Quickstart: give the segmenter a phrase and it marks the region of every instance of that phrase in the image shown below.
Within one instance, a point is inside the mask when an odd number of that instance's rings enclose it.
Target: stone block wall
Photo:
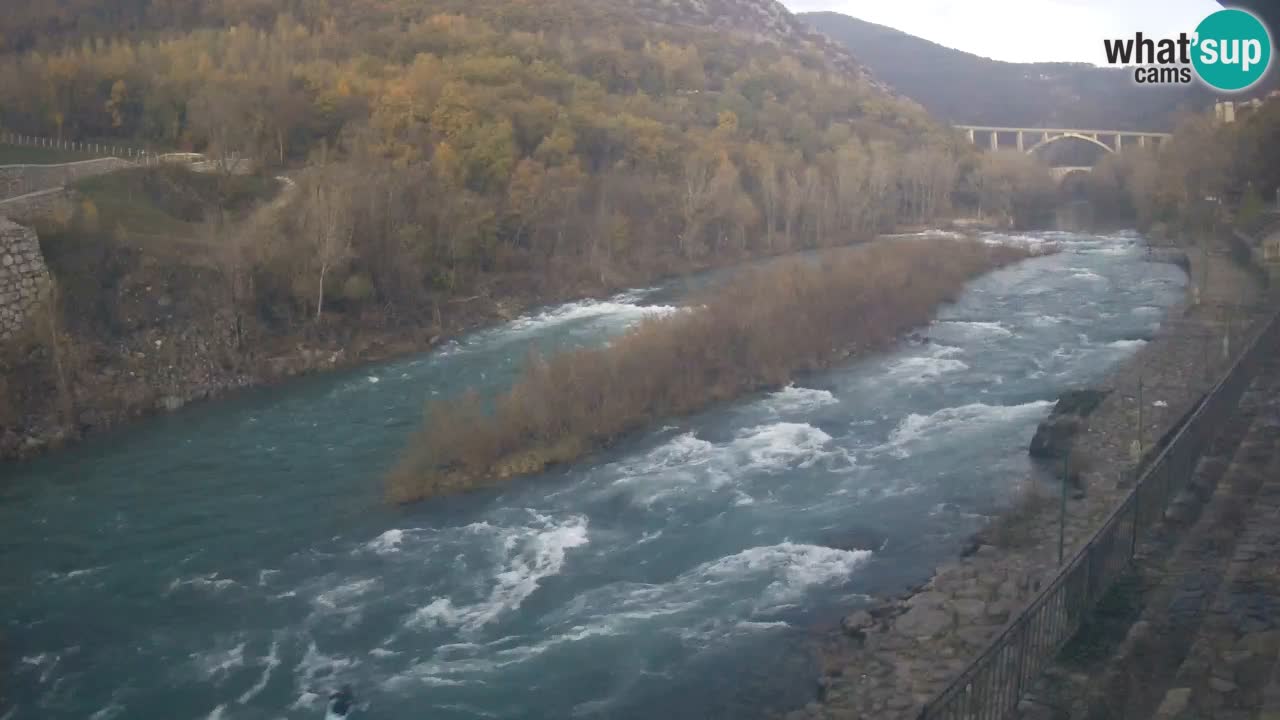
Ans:
[[[41,300],[42,295],[49,282],[49,274],[39,247],[38,238],[34,230],[0,217],[0,341],[7,340],[24,325]]]
[[[0,166],[0,199],[10,198],[59,187],[79,179],[99,175],[134,166],[133,162],[119,158],[103,158],[55,165],[12,165]]]
[[[0,200],[0,218],[6,218],[22,225],[38,225],[42,220],[55,217],[59,207],[70,201],[78,200],[78,194],[66,187],[57,187],[47,190],[28,194],[15,198]]]

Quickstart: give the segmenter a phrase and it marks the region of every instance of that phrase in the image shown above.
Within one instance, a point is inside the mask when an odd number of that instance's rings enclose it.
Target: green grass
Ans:
[[[92,159],[101,156],[70,150],[28,146],[4,145],[0,143],[0,165],[29,164],[58,164]]]
[[[180,167],[131,169],[74,182],[73,187],[93,204],[98,214],[98,226],[105,229],[122,228],[130,233],[188,238],[198,235],[198,227],[210,207],[221,206],[235,215],[244,213],[270,198],[275,193],[275,183],[270,179],[247,176],[220,177],[215,175],[194,173]]]
[[[197,226],[195,222],[187,221],[168,212],[158,204],[135,182],[122,181],[119,176],[127,173],[118,173],[110,175],[98,176],[75,183],[75,187],[97,210],[99,227],[110,230],[120,227],[131,233],[186,236],[195,234]]]

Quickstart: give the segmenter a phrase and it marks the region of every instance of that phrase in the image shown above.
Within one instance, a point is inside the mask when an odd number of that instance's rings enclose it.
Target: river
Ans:
[[[811,700],[816,676],[804,647],[813,628],[874,595],[920,581],[1007,499],[1010,487],[1030,471],[1026,444],[1060,391],[1097,380],[1153,333],[1187,281],[1175,266],[1151,263],[1137,234],[1035,233],[1014,240],[1058,243],[1062,253],[1027,261],[978,279],[923,332],[928,338],[803,380],[655,428],[591,459],[498,489],[396,509],[383,503],[381,479],[419,420],[424,399],[478,384],[492,391],[507,385],[533,344],[546,348],[600,344],[649,312],[674,312],[687,289],[680,283],[546,309],[451,343],[433,354],[245,393],[101,436],[50,457],[0,470],[0,607],[4,607],[0,719],[320,718],[326,691],[349,681],[362,702],[356,718],[746,718]]]

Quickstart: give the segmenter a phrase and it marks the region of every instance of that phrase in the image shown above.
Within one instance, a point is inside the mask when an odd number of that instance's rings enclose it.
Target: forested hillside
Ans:
[[[536,303],[601,291],[757,256],[856,241],[888,228],[946,217],[954,199],[1024,222],[1041,215],[1054,190],[1047,174],[1026,158],[978,157],[969,144],[910,100],[886,92],[845,50],[805,27],[774,0],[165,0],[22,2],[0,18],[8,52],[0,53],[0,127],[25,134],[250,156],[266,176],[288,172],[291,186],[259,213],[219,204],[235,187],[212,193],[186,192],[191,182],[173,173],[96,183],[41,231],[61,293],[63,338],[86,369],[64,365],[55,377],[34,351],[15,361],[29,397],[16,399],[19,428],[52,421],[74,426],[74,411],[119,378],[138,378],[140,393],[156,385],[148,369],[113,367],[121,341],[183,354],[173,335],[219,338],[218,359],[202,365],[200,386],[247,382],[299,364],[278,358],[316,347],[365,358],[370,345],[409,347]],[[158,304],[139,316],[123,297],[149,298],[158,286],[193,310],[182,322]],[[182,194],[209,199],[201,211],[154,204]],[[52,396],[74,399],[56,409]]]
[[[853,68],[849,57],[802,33],[793,17],[771,0],[688,3],[557,0],[536,3],[493,0],[183,3],[93,3],[73,16],[27,9],[7,19],[18,48],[34,45],[40,28],[52,27],[66,43],[10,54],[0,62],[0,124],[22,133],[141,142],[167,148],[245,153],[268,166],[311,167],[300,179],[307,198],[279,218],[282,228],[257,228],[273,242],[257,242],[253,307],[277,315],[298,313],[332,291],[341,304],[392,303],[408,313],[423,310],[437,293],[459,293],[483,272],[536,270],[541,277],[651,274],[694,262],[850,240],[903,218],[921,220],[946,209],[959,157],[954,138],[913,103],[883,93]]]
[[[1213,100],[1201,86],[1136,86],[1131,71],[1120,68],[1104,68],[1082,63],[1013,63],[998,61],[950,48],[887,27],[832,12],[803,13],[802,19],[818,30],[847,45],[870,71],[897,91],[917,101],[942,120],[960,124],[1008,126],[1162,130],[1171,129],[1178,110],[1197,108]]]

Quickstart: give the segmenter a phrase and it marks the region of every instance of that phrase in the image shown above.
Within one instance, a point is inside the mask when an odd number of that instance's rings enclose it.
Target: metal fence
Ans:
[[[29,147],[33,147],[72,152],[98,157],[116,157],[144,164],[156,163],[156,153],[140,148],[104,143],[91,143],[3,132],[0,135],[0,144]]]
[[[1139,543],[1161,522],[1170,500],[1189,485],[1199,457],[1235,409],[1263,361],[1280,337],[1280,312],[1265,320],[1222,379],[1206,394],[1171,441],[1142,472],[1133,489],[1082,549],[1065,564],[1053,580],[947,688],[926,705],[919,714],[920,719],[972,720],[999,720],[1013,709],[1043,669],[1078,629],[1089,611],[1129,566]]]

